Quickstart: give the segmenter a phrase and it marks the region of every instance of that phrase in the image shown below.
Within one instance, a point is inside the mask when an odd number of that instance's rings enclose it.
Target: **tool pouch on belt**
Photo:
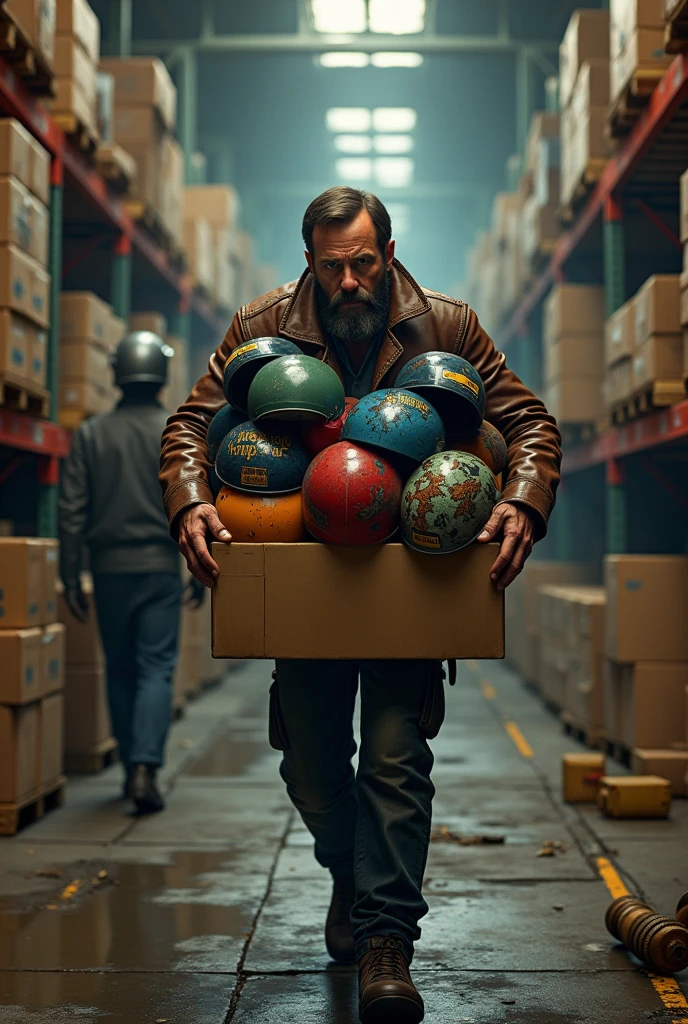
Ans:
[[[285,751],[290,749],[290,744],[284,720],[279,697],[278,680],[276,672],[273,672],[273,682],[270,688],[269,695],[269,742],[271,747],[276,750]]]
[[[437,661],[431,661],[428,667],[424,699],[419,725],[420,731],[427,739],[434,739],[438,734],[445,717],[445,704],[444,683],[445,673],[442,667],[442,663]]]

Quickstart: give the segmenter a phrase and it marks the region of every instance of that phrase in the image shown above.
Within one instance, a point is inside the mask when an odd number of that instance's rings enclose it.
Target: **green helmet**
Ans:
[[[489,519],[496,502],[500,497],[492,472],[476,455],[459,452],[442,452],[427,458],[408,480],[403,492],[401,510],[401,526],[403,539],[412,548],[429,554],[443,554],[458,551],[476,539]]]
[[[301,354],[280,357],[261,368],[251,384],[248,395],[248,411],[250,419],[255,422],[268,418],[284,420],[322,420],[329,421],[343,414],[345,403],[344,388],[336,372],[327,364],[313,357]]]

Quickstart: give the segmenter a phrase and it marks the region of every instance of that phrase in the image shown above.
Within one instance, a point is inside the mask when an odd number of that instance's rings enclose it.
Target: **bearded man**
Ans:
[[[509,469],[502,496],[479,540],[485,542],[501,536],[501,550],[490,572],[495,587],[503,590],[520,572],[534,542],[544,536],[559,480],[560,436],[544,406],[509,369],[467,304],[419,286],[396,259],[390,219],[384,205],[373,194],[336,186],[315,199],[304,214],[303,227],[307,268],[301,277],[241,308],[186,404],[170,420],[163,436],[161,480],[170,527],[193,575],[210,588],[219,572],[208,548],[209,540],[232,541],[216,514],[208,481],[206,434],[210,420],[225,402],[222,387],[223,366],[234,348],[252,339],[269,336],[291,339],[307,354],[326,361],[341,376],[347,396],[359,397],[393,385],[400,368],[423,352],[438,350],[460,354],[478,369],[487,393],[486,418],[502,432],[508,445]],[[438,734],[444,714],[443,675],[439,661],[343,661],[279,660],[270,696],[271,742],[284,753],[280,771],[290,797],[315,840],[315,859],[333,875],[333,896],[324,931],[328,953],[339,962],[358,962],[361,1021],[418,1022],[424,1017],[423,1003],[408,970],[427,906],[421,892],[430,836],[433,756],[427,741]],[[356,774],[350,761],[356,750],[352,716],[360,678],[361,692],[360,756]]]

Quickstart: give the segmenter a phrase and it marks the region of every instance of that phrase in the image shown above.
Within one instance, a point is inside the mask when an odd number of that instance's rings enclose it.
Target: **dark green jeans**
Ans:
[[[441,663],[425,661],[330,661],[280,660],[271,692],[270,725],[272,746],[285,751],[280,771],[292,801],[315,840],[315,859],[335,875],[356,874],[356,901],[352,914],[357,954],[361,955],[369,936],[398,934],[404,941],[410,958],[414,943],[420,936],[418,922],[428,911],[421,891],[429,844],[433,787],[430,777],[434,759],[427,741],[438,733],[444,714],[444,696]],[[361,742],[358,771],[355,775],[351,761],[356,749],[352,722],[359,678],[361,685]]]

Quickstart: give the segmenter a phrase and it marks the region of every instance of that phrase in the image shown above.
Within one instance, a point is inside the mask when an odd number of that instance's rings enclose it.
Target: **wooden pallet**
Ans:
[[[70,750],[65,752],[65,768],[68,774],[97,774],[118,761],[118,743],[113,737],[109,738],[94,746],[78,750]]]
[[[99,142],[99,137],[94,129],[80,120],[75,113],[53,112],[52,116],[54,121],[62,130],[75,147],[80,150],[89,161],[94,161]]]
[[[24,412],[40,418],[47,418],[49,412],[50,394],[47,389],[9,374],[2,374],[0,378],[0,406],[6,408]]]
[[[117,195],[127,195],[137,175],[137,167],[135,159],[120,146],[116,144],[102,144],[98,146],[95,156],[95,165],[99,173],[106,181],[110,190]]]
[[[688,0],[677,0],[671,12],[667,17],[664,40],[666,53],[673,54],[688,51]]]
[[[54,82],[55,78],[53,71],[34,48],[22,26],[18,24],[4,6],[0,4],[0,53],[6,62],[10,64],[26,89],[36,95],[51,98],[55,96]]]
[[[64,804],[64,791],[67,780],[64,776],[60,776],[50,782],[33,790],[16,802],[0,803],[0,836],[9,836],[13,835],[22,828],[39,820],[48,812]]]
[[[686,386],[683,378],[656,380],[650,385],[642,389],[623,401],[613,406],[611,410],[611,419],[612,425],[621,425],[649,413],[658,408],[665,408],[683,400],[686,394]]]
[[[594,158],[587,161],[579,177],[570,199],[560,207],[559,216],[562,223],[566,226],[575,220],[595,185],[600,178],[608,162],[605,158]],[[552,249],[557,244],[553,242]]]
[[[588,747],[600,751],[605,749],[606,740],[601,731],[599,734],[592,732],[579,722],[567,711],[562,711],[560,716],[563,732],[568,736],[574,739]]]
[[[611,106],[606,127],[606,135],[609,140],[622,138],[630,132],[642,112],[645,108],[654,90],[664,76],[666,69],[653,67],[639,67]]]

